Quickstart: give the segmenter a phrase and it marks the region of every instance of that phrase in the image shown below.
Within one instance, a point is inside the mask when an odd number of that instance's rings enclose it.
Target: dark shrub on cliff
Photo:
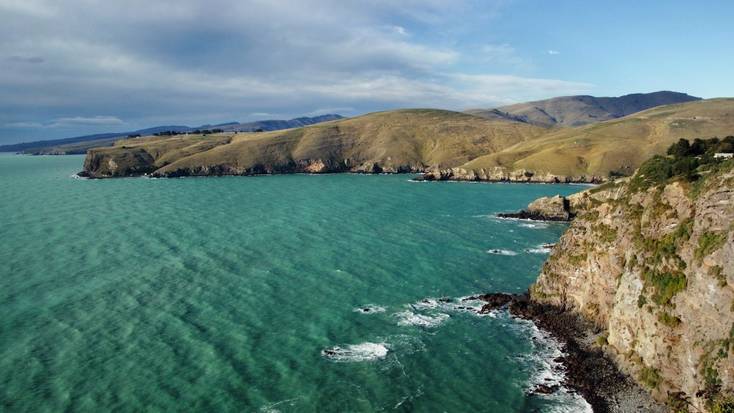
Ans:
[[[714,154],[718,152],[732,152],[734,148],[734,136],[728,136],[721,141],[717,138],[705,139],[695,139],[692,145],[687,139],[682,139],[670,146],[666,153],[670,156],[655,156],[641,165],[631,182],[631,189],[635,191],[663,184],[671,179],[680,179],[690,182],[696,181],[700,178],[700,174],[717,168],[724,160],[714,158]]]

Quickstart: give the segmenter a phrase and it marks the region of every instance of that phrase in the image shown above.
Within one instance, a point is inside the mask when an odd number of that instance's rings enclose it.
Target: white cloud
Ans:
[[[174,0],[113,2],[100,0],[66,0],[63,8],[49,0],[0,0],[0,55],[13,62],[0,70],[0,123],[36,123],[66,131],[122,125],[146,127],[158,123],[214,123],[270,114],[286,117],[329,112],[359,113],[396,107],[434,106],[451,109],[498,104],[530,97],[541,98],[556,94],[569,94],[589,86],[573,82],[492,74],[466,74],[466,58],[448,34],[439,42],[420,33],[437,33],[482,13],[493,14],[495,1],[477,3],[473,0],[407,0],[399,3],[388,0],[359,1],[355,0]],[[501,43],[482,46],[485,62],[505,64],[495,69],[506,73],[524,63],[512,45]],[[97,116],[101,112],[120,116]]]
[[[560,54],[560,52],[555,50],[554,50],[550,49],[552,50],[547,50],[547,52],[546,53],[550,55],[556,55]]]

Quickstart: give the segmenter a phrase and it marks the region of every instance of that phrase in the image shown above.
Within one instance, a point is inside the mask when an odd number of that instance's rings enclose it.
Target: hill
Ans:
[[[698,138],[723,137],[734,134],[734,98],[721,98],[657,107],[622,118],[575,128],[554,129],[539,138],[522,142],[498,152],[476,158],[460,167],[465,171],[492,170],[497,167],[511,171],[533,171],[536,175],[549,174],[564,177],[598,177],[603,179],[610,175],[629,175],[647,159],[653,155],[664,153],[667,147],[681,138]],[[442,179],[462,179],[462,172],[458,170],[449,176]]]
[[[183,126],[179,125],[161,126],[125,132],[97,134],[54,140],[39,141],[0,146],[0,152],[19,152],[36,155],[50,154],[54,155],[77,154],[84,154],[88,149],[96,147],[111,146],[116,140],[130,136],[146,136],[164,132],[189,133],[197,131],[215,129],[223,131],[251,132],[258,131],[270,131],[300,127],[344,118],[337,114],[327,114],[313,117],[303,117],[287,120],[265,120],[245,123],[233,122],[214,125],[207,124],[196,127]]]
[[[382,112],[295,129],[263,133],[228,133],[206,136],[197,135],[120,140],[111,148],[97,148],[89,151],[85,164],[84,174],[94,177],[128,176],[149,173],[160,176],[248,174],[303,172],[396,172],[423,171],[427,166],[450,167],[463,164],[483,154],[493,153],[521,142],[536,138],[545,133],[545,129],[531,125],[503,120],[492,120],[457,112],[428,109],[413,109]]]
[[[501,118],[528,123],[541,126],[564,126],[575,127],[622,117],[654,107],[664,105],[693,101],[701,99],[683,93],[664,91],[644,94],[631,94],[618,97],[568,96],[517,104],[488,110],[480,109],[468,110],[467,113],[494,119]]]

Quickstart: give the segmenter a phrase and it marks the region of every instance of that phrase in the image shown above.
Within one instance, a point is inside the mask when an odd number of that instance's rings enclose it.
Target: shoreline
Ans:
[[[614,361],[602,351],[596,343],[603,331],[578,315],[562,308],[533,302],[527,294],[517,295],[498,293],[491,293],[474,297],[486,303],[480,312],[485,313],[501,309],[507,310],[511,316],[533,322],[540,329],[547,332],[561,343],[564,355],[559,360],[565,369],[566,376],[563,384],[580,395],[591,405],[595,413],[616,413],[637,411],[660,412],[668,411],[665,406],[655,401],[649,393],[637,384],[628,376],[621,372]]]
[[[471,180],[450,178],[438,180],[432,179],[424,179],[425,172],[370,172],[348,171],[318,172],[290,172],[268,173],[238,174],[193,174],[171,175],[137,174],[110,176],[95,176],[87,171],[82,170],[74,174],[81,178],[100,180],[126,178],[148,178],[163,179],[186,178],[219,177],[260,177],[282,175],[335,175],[340,174],[377,176],[378,175],[418,175],[409,180],[418,183],[438,183],[442,182],[463,183],[509,184],[542,184],[555,185],[559,184],[570,185],[574,185],[586,187],[594,187],[604,183],[594,183],[580,180],[558,181],[528,180],[498,179],[479,179]],[[27,156],[45,156],[43,155],[24,155]],[[49,155],[52,156],[63,156],[61,155]]]

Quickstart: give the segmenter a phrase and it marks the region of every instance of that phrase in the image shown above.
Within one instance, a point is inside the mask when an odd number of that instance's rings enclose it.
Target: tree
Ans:
[[[671,155],[677,158],[689,156],[691,153],[691,147],[689,142],[687,139],[681,138],[678,142],[670,146],[667,152],[668,155]]]

